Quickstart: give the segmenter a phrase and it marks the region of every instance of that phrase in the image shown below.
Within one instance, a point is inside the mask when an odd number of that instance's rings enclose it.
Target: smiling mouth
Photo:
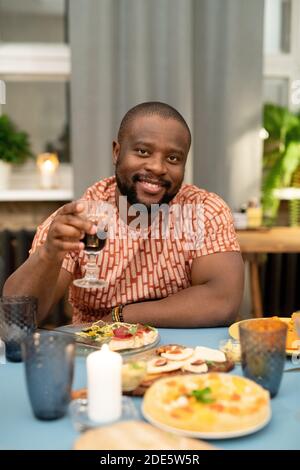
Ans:
[[[162,179],[153,177],[154,175],[135,174],[132,179],[139,189],[140,190],[149,195],[155,196],[156,195],[160,195],[164,192],[171,187],[171,183]]]
[[[163,188],[164,189],[165,189],[165,185],[163,185],[159,182],[155,182],[147,180],[143,180],[143,179],[138,181],[138,185],[146,192],[153,194],[157,194],[161,192]]]

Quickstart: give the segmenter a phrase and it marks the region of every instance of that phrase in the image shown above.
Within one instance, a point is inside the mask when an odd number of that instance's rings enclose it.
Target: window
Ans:
[[[286,78],[265,78],[263,85],[264,87],[263,92],[264,102],[268,102],[276,104],[283,106],[286,106],[288,102],[289,92],[288,87],[289,89],[289,80]]]
[[[299,103],[294,99],[295,95],[295,81],[300,79],[300,57],[299,53],[300,35],[300,0],[265,0],[264,37],[264,101],[271,101],[281,105],[289,106],[294,111],[299,110]]]
[[[0,38],[1,42],[24,43],[64,43],[66,38],[66,30],[65,25],[66,21],[65,6],[64,0],[0,0]]]
[[[66,83],[57,81],[47,82],[15,82],[9,81],[6,85],[6,98],[5,113],[9,115],[17,125],[29,134],[33,152],[36,154],[47,151],[57,151],[60,162],[65,162],[70,160],[69,151],[69,137],[67,117],[68,117],[67,87]]]
[[[289,53],[291,45],[291,0],[266,0],[265,3],[264,28],[264,52],[267,54],[272,54]]]
[[[70,161],[69,142],[69,89],[70,67],[70,49],[67,40],[68,36],[67,21],[67,2],[62,0],[10,0],[0,0],[0,79],[6,82],[6,103],[2,108],[2,112],[8,114],[20,127],[28,132],[32,143],[34,153],[53,150],[58,152],[61,161],[66,162]]]

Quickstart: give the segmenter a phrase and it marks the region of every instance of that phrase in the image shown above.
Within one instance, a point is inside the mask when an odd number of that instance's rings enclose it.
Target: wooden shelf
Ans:
[[[72,190],[56,189],[51,190],[33,189],[13,189],[11,190],[0,190],[0,202],[11,201],[68,201],[72,200],[74,196]]]

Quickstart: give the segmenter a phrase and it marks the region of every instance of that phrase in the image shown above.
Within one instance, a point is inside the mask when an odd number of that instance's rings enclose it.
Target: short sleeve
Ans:
[[[226,203],[217,195],[213,193],[207,193],[207,195],[200,205],[197,210],[198,218],[198,224],[197,235],[193,252],[193,257],[198,257],[219,252],[236,251],[240,251],[240,249],[234,227],[232,214]]]
[[[45,242],[47,238],[48,232],[51,224],[59,209],[56,211],[47,218],[42,224],[38,226],[31,248],[29,252],[29,255],[33,254],[37,249],[38,247],[42,246]]]

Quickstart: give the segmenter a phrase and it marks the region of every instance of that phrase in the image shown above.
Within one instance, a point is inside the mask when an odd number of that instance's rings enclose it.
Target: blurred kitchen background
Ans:
[[[58,207],[82,194],[86,187],[113,173],[111,158],[111,141],[115,137],[121,118],[129,108],[142,101],[158,100],[169,103],[182,113],[191,128],[193,139],[185,180],[220,194],[231,207],[240,236],[247,269],[247,286],[241,316],[262,315],[289,315],[300,307],[300,293],[297,288],[300,277],[300,138],[300,0],[0,0],[0,97],[4,103],[0,107],[0,289],[10,273],[26,258],[36,226]],[[69,318],[68,307],[64,300],[52,313],[52,323],[65,323]],[[271,240],[275,240],[271,247],[260,248],[265,239],[256,239],[257,234]],[[284,227],[284,231],[277,230],[269,227]]]

